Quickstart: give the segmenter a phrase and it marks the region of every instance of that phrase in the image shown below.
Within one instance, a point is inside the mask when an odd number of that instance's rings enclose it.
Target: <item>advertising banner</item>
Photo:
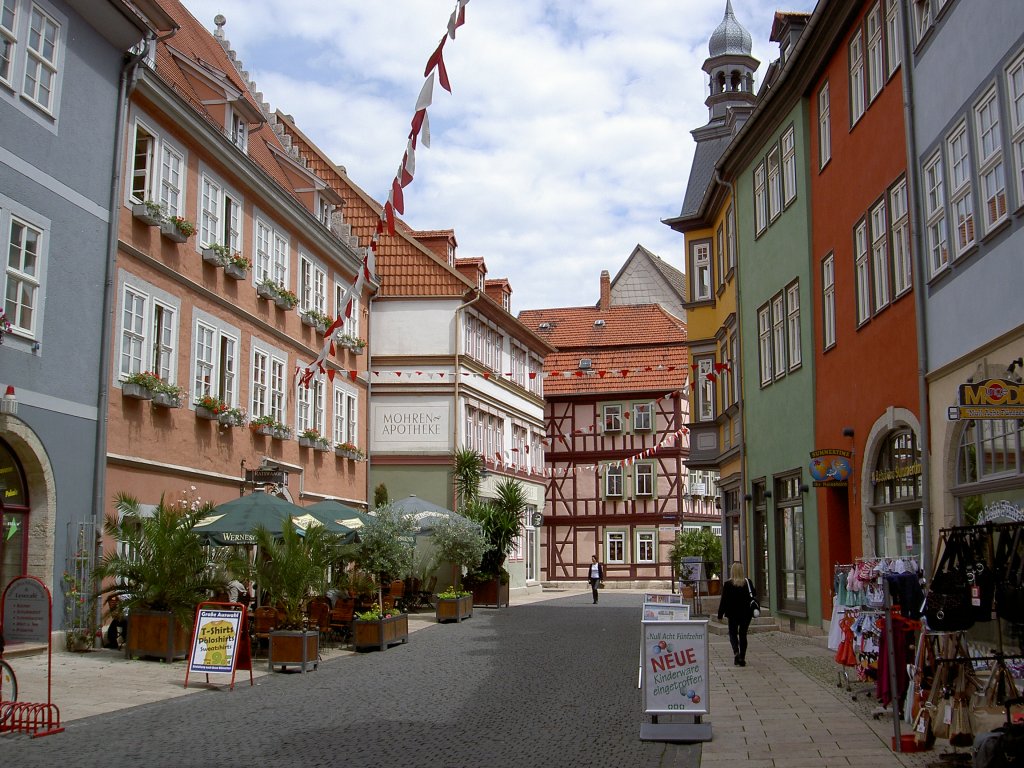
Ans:
[[[244,632],[240,634],[242,611],[199,608],[193,639],[193,647],[190,656],[190,670],[194,672],[215,673],[232,673],[235,667],[236,653],[240,641],[245,642]]]
[[[646,714],[676,714],[701,715],[709,713],[709,666],[707,620],[681,621],[646,621],[642,622],[643,638],[643,683],[645,710]]]

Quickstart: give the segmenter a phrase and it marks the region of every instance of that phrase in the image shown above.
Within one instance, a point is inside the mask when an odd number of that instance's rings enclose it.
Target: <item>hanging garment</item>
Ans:
[[[843,666],[852,667],[857,665],[857,656],[854,649],[854,637],[852,629],[854,619],[851,615],[847,614],[840,619],[839,624],[842,636],[839,646],[835,655],[835,660]]]

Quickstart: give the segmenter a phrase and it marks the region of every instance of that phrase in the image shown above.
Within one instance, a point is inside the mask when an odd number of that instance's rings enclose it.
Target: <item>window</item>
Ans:
[[[652,563],[656,562],[655,554],[656,548],[656,532],[652,531],[637,531],[636,556],[635,561],[638,563]]]
[[[772,353],[774,365],[774,376],[778,378],[785,375],[787,367],[786,337],[784,297],[781,293],[772,298]]]
[[[155,137],[141,124],[136,123],[135,130],[131,184],[131,198],[133,202],[141,203],[151,199],[155,176],[154,157]]]
[[[914,22],[915,42],[920,43],[931,25],[931,0],[913,0],[913,10]]]
[[[285,353],[260,346],[254,341],[253,352],[250,412],[250,417],[270,416],[280,423],[285,423],[285,372],[287,368],[287,359]]]
[[[888,74],[892,75],[901,63],[902,28],[901,17],[901,0],[886,0],[886,57],[888,65]]]
[[[232,142],[245,153],[248,148],[248,138],[249,134],[247,121],[241,115],[233,110],[229,110],[230,126],[230,137]]]
[[[319,196],[318,203],[318,219],[323,225],[329,229],[331,229],[333,213],[335,209],[333,205],[323,196]]]
[[[882,37],[882,21],[880,3],[876,4],[868,13],[865,21],[867,44],[867,78],[868,102],[873,101],[882,89],[885,79],[883,42]]]
[[[797,176],[795,152],[795,128],[791,126],[785,132],[782,137],[783,191],[784,205],[788,206],[795,198],[797,193]]]
[[[800,367],[802,361],[801,346],[800,311],[799,282],[795,282],[786,288],[786,312],[787,346],[789,358],[789,371],[795,370]]]
[[[715,404],[714,400],[715,388],[713,373],[713,358],[707,357],[697,360],[697,399],[698,421],[713,421],[715,417]]]
[[[924,178],[925,208],[929,273],[933,277],[947,267],[949,259],[948,254],[945,208],[944,175],[943,163],[941,153],[937,152],[932,158],[925,162],[923,173]]]
[[[974,110],[976,134],[976,156],[983,208],[985,232],[989,232],[1007,218],[1006,187],[1003,160],[999,105],[994,85],[976,105]]]
[[[947,138],[946,142],[949,159],[949,189],[951,210],[956,232],[955,242],[957,256],[961,255],[975,244],[975,234],[971,183],[966,130],[966,124],[961,122]]]
[[[4,298],[4,311],[14,331],[32,338],[36,336],[41,283],[40,282],[44,249],[44,230],[13,214],[6,217],[0,217],[0,222],[6,219],[8,235]]]
[[[865,110],[865,66],[861,31],[858,27],[849,45],[849,68],[850,108],[851,114],[850,121],[851,125],[855,124],[863,114]]]
[[[654,495],[654,465],[650,463],[635,464],[634,471],[635,495],[638,496],[649,497]]]
[[[29,27],[27,31],[25,72],[22,91],[25,97],[39,107],[49,113],[53,111],[55,92],[59,76],[58,57],[60,50],[60,26],[54,18],[47,14],[37,5],[32,3]]]
[[[327,315],[327,272],[320,264],[314,262],[307,255],[301,255],[299,262],[299,280],[298,291],[301,310],[312,310]]]
[[[759,354],[760,374],[760,382],[762,387],[771,383],[773,379],[772,360],[771,319],[771,310],[768,304],[758,309]]]
[[[621,405],[603,405],[603,414],[604,432],[619,432],[622,428],[622,412]]]
[[[726,372],[727,380],[727,385],[723,390],[726,394],[728,404],[731,405],[739,402],[740,396],[739,388],[740,384],[739,368],[740,364],[739,343],[738,335],[734,332],[729,335],[727,360],[728,368]]]
[[[233,253],[241,250],[240,232],[242,215],[241,197],[228,189],[218,180],[204,172],[201,183],[200,242],[202,246],[217,244],[226,245]]]
[[[827,350],[836,343],[836,310],[834,254],[830,253],[822,261],[822,318],[823,326],[822,331],[823,349]]]
[[[1018,206],[1024,201],[1024,52],[1011,63],[1007,70],[1006,75],[1009,104],[1011,147]]]
[[[818,94],[819,162],[819,167],[823,168],[831,157],[830,103],[829,98],[829,84],[827,80],[822,86]]]
[[[620,531],[605,531],[605,563],[611,563],[620,564],[625,563],[625,533]]]
[[[356,393],[345,388],[334,386],[334,415],[333,438],[335,444],[347,442],[359,446],[357,428],[358,406],[358,399]]]
[[[158,202],[167,216],[179,216],[183,214],[185,203],[185,156],[183,150],[166,137],[160,136],[137,119],[133,127],[133,144],[131,166],[129,201],[133,203]]]
[[[871,228],[871,241],[874,299],[874,308],[876,312],[889,304],[889,267],[886,214],[886,207],[884,199],[873,207],[870,214]]]
[[[174,148],[165,143],[161,145],[160,150],[161,164],[160,185],[158,198],[166,215],[171,217],[183,215],[183,178],[184,156]]]
[[[731,204],[726,211],[726,232],[727,254],[727,267],[730,272],[735,268],[736,262],[735,218],[734,213],[734,209]]]
[[[765,184],[765,166],[763,162],[755,168],[754,175],[754,212],[755,234],[760,235],[765,229],[767,225],[767,206]]]
[[[194,332],[193,359],[193,397],[198,398],[207,395],[219,398],[230,407],[237,407],[237,347],[238,331],[218,327],[212,318],[204,317],[196,320]]]
[[[804,513],[799,487],[800,483],[799,476],[776,479],[775,488],[778,574],[778,591],[780,607],[784,610],[797,611],[806,611],[806,585]]]
[[[621,465],[610,464],[605,466],[605,496],[610,497],[621,497],[623,494],[623,469]]]
[[[898,297],[910,290],[912,283],[912,266],[910,250],[908,208],[906,178],[899,181],[889,192],[890,236],[890,245],[892,253],[893,275],[893,296]]]
[[[772,222],[780,215],[782,204],[782,184],[781,179],[780,156],[778,147],[774,147],[769,153],[767,158],[768,178],[768,200],[769,217]]]
[[[504,347],[504,336],[485,321],[474,315],[466,313],[464,324],[464,352],[494,371],[501,371]]]
[[[15,26],[16,16],[15,0],[2,0],[0,7],[0,81],[10,86],[13,76],[15,49],[17,41],[17,35]]]
[[[712,299],[712,279],[711,275],[710,240],[692,243],[691,248],[693,263],[694,287],[694,301],[704,301]]]
[[[527,385],[527,367],[529,354],[527,350],[517,344],[513,343],[511,346],[512,379],[516,384],[525,389]]]
[[[122,290],[119,362],[118,373],[123,378],[133,374],[147,371],[155,373],[167,384],[176,384],[177,307],[172,304],[169,296],[155,297],[151,288],[125,283]]]
[[[264,280],[270,279],[286,288],[288,283],[289,242],[286,235],[277,230],[268,220],[257,214],[255,220],[255,232],[254,236],[255,248],[253,263],[253,273],[254,281],[258,284]]]
[[[325,435],[324,385],[320,379],[313,379],[308,387],[301,384],[297,385],[296,410],[296,429],[298,433],[314,428],[321,436]]]
[[[724,223],[717,228],[715,246],[716,251],[715,253],[717,272],[717,285],[720,291],[724,284],[726,271],[725,262]]]
[[[858,325],[866,322],[871,313],[870,277],[867,242],[867,226],[865,221],[861,220],[856,226],[854,232],[854,255],[856,302],[856,320]]]
[[[641,403],[633,405],[633,427],[634,431],[649,431],[653,429],[653,403]]]

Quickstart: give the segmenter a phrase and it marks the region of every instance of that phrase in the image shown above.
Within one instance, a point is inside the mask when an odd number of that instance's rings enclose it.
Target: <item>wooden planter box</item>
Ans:
[[[488,606],[499,607],[509,605],[509,584],[501,584],[499,579],[492,579],[491,581],[473,586],[472,589],[473,595],[472,599],[475,606]]]
[[[357,620],[353,622],[353,634],[352,645],[356,651],[375,648],[384,651],[392,644],[408,642],[408,614],[400,614],[391,618],[387,618],[376,621],[367,621]]]
[[[191,627],[179,626],[170,612],[136,610],[129,611],[127,639],[125,645],[125,656],[130,659],[137,657],[150,657],[159,658],[167,662],[187,658],[190,647]]]
[[[268,664],[269,671],[274,671],[276,667],[285,670],[288,666],[299,667],[301,672],[306,672],[308,668],[316,670],[318,666],[319,656],[319,631],[304,631],[276,630],[269,633]]]
[[[468,618],[472,616],[473,603],[473,595],[455,598],[437,598],[435,610],[435,614],[437,622],[451,621],[461,622],[464,618]]]

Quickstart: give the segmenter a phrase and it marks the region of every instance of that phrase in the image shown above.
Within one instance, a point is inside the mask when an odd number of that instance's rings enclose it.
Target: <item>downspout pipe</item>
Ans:
[[[453,453],[459,449],[459,425],[461,421],[459,409],[460,382],[461,378],[462,315],[465,310],[479,300],[484,294],[476,287],[476,293],[474,297],[457,307],[454,314],[455,326],[454,340],[455,344],[454,355],[454,369],[453,420],[452,430],[453,440]],[[455,481],[453,477],[453,507],[457,509],[459,501],[456,497]]]
[[[912,66],[913,48],[911,41],[910,21],[912,17],[907,0],[901,0],[901,10],[903,23],[901,71],[904,107],[904,122],[907,159],[908,201],[910,211],[911,233],[915,258],[912,271],[912,280],[915,308],[915,327],[917,339],[917,354],[921,468],[921,514],[922,536],[920,562],[921,570],[926,574],[930,572],[932,526],[930,476],[930,422],[927,379],[928,367],[928,346],[924,272],[925,264],[921,206],[918,191],[921,187],[917,159]]]

